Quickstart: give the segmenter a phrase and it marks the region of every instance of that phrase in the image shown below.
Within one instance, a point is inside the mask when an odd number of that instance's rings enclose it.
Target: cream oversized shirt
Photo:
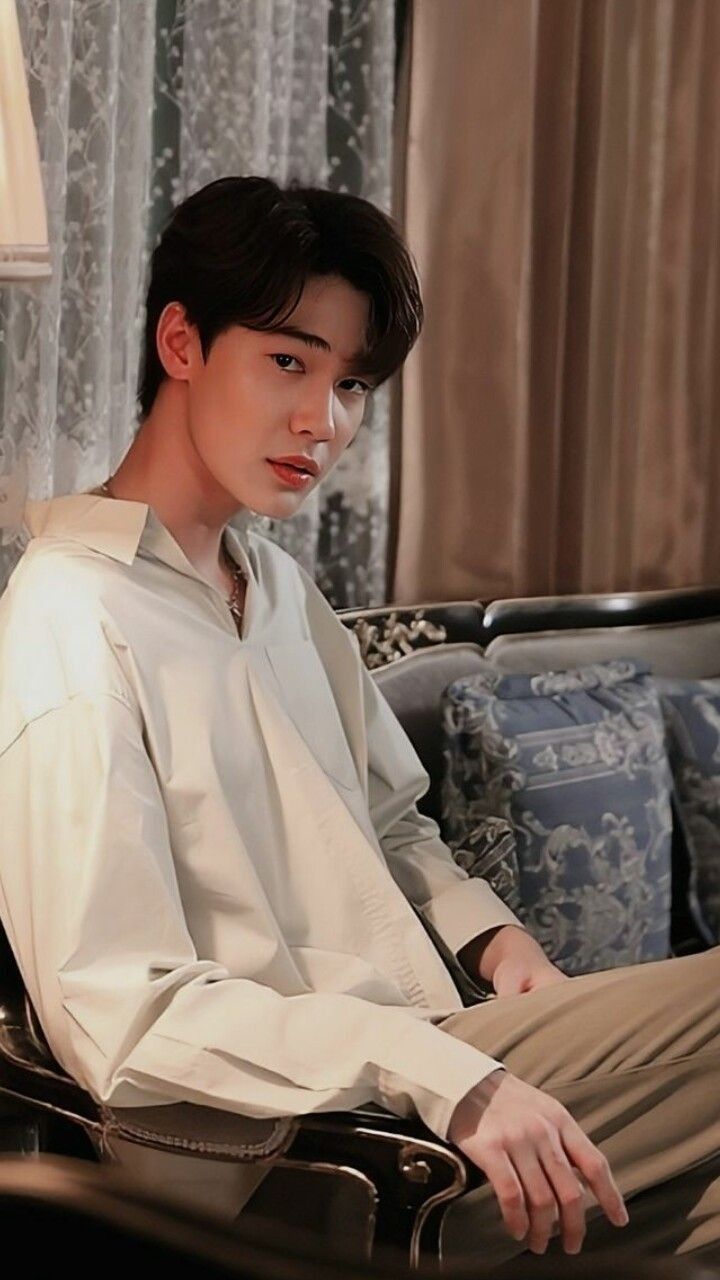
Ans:
[[[222,592],[198,572],[150,505],[88,491],[25,504],[27,544],[0,599],[0,913],[35,1010],[57,1061],[98,1100],[120,1107],[189,1101],[263,1118],[345,1109],[372,1101],[400,1115],[417,1114],[442,1139],[460,1097],[501,1063],[435,1025],[462,1006],[457,986],[410,903],[436,928],[453,953],[489,927],[520,922],[490,888],[457,866],[435,823],[415,807],[430,781],[410,741],[361,659],[358,642],[299,563],[271,539],[247,528],[225,527],[226,546],[249,576],[240,635]]]

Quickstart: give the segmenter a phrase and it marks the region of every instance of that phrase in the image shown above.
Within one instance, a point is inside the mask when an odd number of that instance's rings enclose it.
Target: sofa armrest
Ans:
[[[486,1180],[484,1174],[455,1147],[439,1139],[418,1117],[402,1118],[372,1103],[347,1112],[328,1112],[300,1118],[296,1134],[278,1163],[289,1168],[295,1165],[307,1168],[332,1165],[340,1176],[349,1169],[367,1180],[371,1205],[369,1231],[372,1242],[380,1248],[400,1251],[414,1268],[423,1257],[437,1258],[440,1225],[444,1212],[453,1200]]]

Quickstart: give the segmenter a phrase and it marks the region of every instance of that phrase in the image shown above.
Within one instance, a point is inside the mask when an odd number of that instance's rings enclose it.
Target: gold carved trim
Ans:
[[[358,639],[361,656],[366,666],[371,670],[385,665],[428,645],[447,641],[447,630],[445,626],[436,624],[425,618],[425,610],[421,608],[410,614],[400,614],[396,609],[371,621],[364,617],[358,618],[351,628]]]

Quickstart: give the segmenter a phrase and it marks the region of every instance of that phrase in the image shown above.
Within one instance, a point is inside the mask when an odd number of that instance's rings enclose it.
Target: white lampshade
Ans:
[[[40,280],[51,278],[46,209],[40,170],[38,145],[31,113],[15,0],[0,0],[0,282]]]

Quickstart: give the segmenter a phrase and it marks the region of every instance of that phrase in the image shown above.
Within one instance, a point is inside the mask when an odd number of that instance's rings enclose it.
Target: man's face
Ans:
[[[327,341],[330,351],[309,346],[300,338],[235,325],[216,338],[204,363],[196,330],[197,349],[188,383],[188,428],[195,450],[215,481],[241,504],[261,514],[283,519],[294,514],[312,489],[324,479],[356,435],[361,424],[372,380],[368,375],[354,377],[354,364],[347,359],[363,350],[370,299],[339,276],[309,277],[296,310],[285,322]],[[321,470],[297,487],[284,480],[267,460],[294,454],[305,455],[316,460]]]

